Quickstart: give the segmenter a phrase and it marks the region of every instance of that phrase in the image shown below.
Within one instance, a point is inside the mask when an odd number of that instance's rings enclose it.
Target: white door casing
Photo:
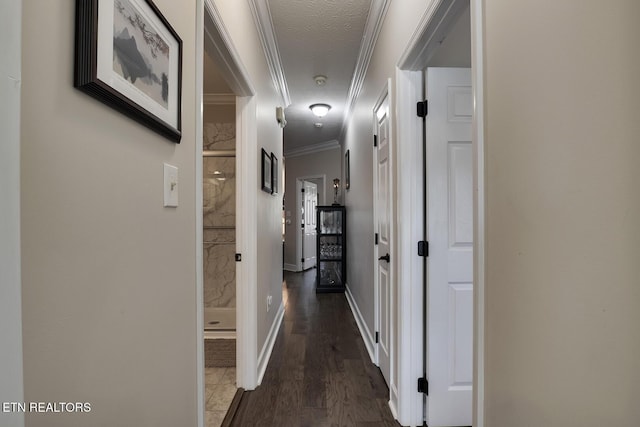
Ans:
[[[426,74],[426,87],[429,111],[426,121],[427,179],[427,234],[430,248],[427,263],[427,340],[426,369],[429,386],[425,417],[429,426],[455,426],[472,425],[473,344],[473,180],[471,130],[473,107],[470,69],[448,68],[428,68]]]
[[[302,254],[302,271],[316,266],[316,236],[317,232],[316,221],[316,209],[318,197],[318,193],[317,184],[307,181],[303,181],[302,209],[302,222],[303,228],[302,233],[303,237]]]
[[[391,181],[389,115],[389,98],[387,93],[374,111],[375,127],[377,138],[377,146],[375,150],[376,175],[374,183],[375,205],[376,212],[375,217],[375,231],[378,237],[377,251],[373,252],[378,258],[376,262],[377,310],[378,314],[377,329],[379,334],[377,348],[378,365],[387,383],[391,389],[391,363],[392,321],[391,317],[392,297],[392,276],[391,263],[394,261],[391,252]]]

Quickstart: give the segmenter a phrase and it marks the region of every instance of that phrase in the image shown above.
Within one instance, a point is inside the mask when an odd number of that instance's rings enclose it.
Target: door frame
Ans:
[[[395,166],[394,151],[395,147],[393,133],[394,129],[392,115],[392,81],[389,77],[385,83],[372,109],[372,129],[373,135],[377,135],[377,120],[376,112],[386,98],[389,106],[388,118],[389,130],[389,189],[390,210],[389,215],[390,228],[389,243],[389,251],[393,261],[401,259],[396,256],[396,235],[395,231],[396,217],[393,206],[393,199],[396,191],[395,182]],[[390,355],[389,389],[390,397],[389,404],[393,414],[398,414],[396,405],[398,393],[398,389],[394,372],[395,349],[393,345],[398,325],[395,319],[397,294],[398,262],[392,262],[390,266],[390,283],[392,287],[390,292],[389,311]],[[378,275],[378,245],[374,245],[373,251],[374,259],[373,265],[374,289],[374,326],[376,332],[381,330],[380,302],[381,303]],[[378,193],[378,150],[375,146],[373,156],[373,195]],[[378,212],[380,208],[377,201],[377,197],[373,196],[373,228],[375,232],[378,221]],[[380,343],[374,343],[373,350],[374,363],[379,367]]]
[[[196,277],[197,379],[197,418],[199,427],[205,426],[204,330],[203,255],[203,167],[202,163],[203,141],[203,57],[205,50],[211,55],[236,97],[236,251],[244,255],[242,262],[236,263],[236,353],[236,386],[249,390],[254,390],[258,383],[257,342],[257,250],[254,243],[257,232],[257,217],[251,213],[256,211],[257,188],[254,184],[258,179],[257,167],[258,155],[255,149],[257,142],[256,90],[248,73],[243,64],[213,0],[197,0],[196,45],[196,101],[195,170],[196,175],[195,202],[196,207],[195,230],[196,237],[195,258]]]
[[[296,177],[296,217],[296,232],[295,236],[296,248],[296,260],[295,264],[296,272],[302,271],[302,264],[301,260],[302,256],[302,251],[303,239],[302,230],[300,226],[302,219],[300,208],[302,200],[300,194],[301,194],[302,182],[306,180],[320,180],[322,188],[322,195],[325,205],[326,203],[326,174],[318,174],[316,175],[309,175]],[[318,193],[320,193],[320,189],[318,189]],[[319,201],[317,205],[320,205]]]
[[[424,331],[422,312],[423,289],[422,284],[422,259],[416,256],[416,242],[424,233],[422,203],[411,199],[416,194],[422,194],[423,184],[414,178],[422,174],[422,120],[416,120],[415,104],[423,98],[422,70],[427,66],[428,60],[450,28],[461,8],[470,5],[472,90],[474,99],[472,128],[474,197],[473,204],[474,250],[474,328],[473,427],[484,427],[484,361],[485,329],[484,319],[485,305],[485,225],[486,219],[484,132],[484,103],[483,80],[484,62],[483,11],[482,0],[435,0],[427,8],[414,34],[408,43],[396,67],[396,81],[397,97],[395,105],[397,122],[398,160],[403,166],[398,173],[397,211],[403,213],[403,222],[398,225],[398,242],[397,259],[401,260],[403,266],[398,266],[398,351],[398,384],[397,419],[403,425],[423,425],[423,396],[416,391],[416,379],[423,375],[422,368],[423,358],[421,341]]]

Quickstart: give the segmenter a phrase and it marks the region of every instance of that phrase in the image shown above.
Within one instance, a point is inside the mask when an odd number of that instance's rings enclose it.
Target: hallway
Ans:
[[[245,393],[231,426],[398,426],[391,414],[388,404],[388,390],[378,368],[372,364],[343,293],[316,295],[314,287],[316,270],[312,269],[302,273],[284,272],[283,298],[286,302],[284,319],[262,383],[255,391]]]

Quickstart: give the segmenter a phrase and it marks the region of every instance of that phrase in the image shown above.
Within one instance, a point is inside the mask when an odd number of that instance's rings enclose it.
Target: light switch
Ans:
[[[164,207],[178,207],[178,168],[174,166],[164,163]]]

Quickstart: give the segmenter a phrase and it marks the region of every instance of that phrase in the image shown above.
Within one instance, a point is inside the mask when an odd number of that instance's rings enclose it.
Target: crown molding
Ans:
[[[306,146],[299,148],[286,151],[283,153],[285,158],[290,158],[302,156],[330,150],[336,149],[341,147],[337,140],[330,140]]]
[[[291,103],[289,92],[278,48],[270,10],[267,0],[249,0],[249,4],[255,21],[274,85],[281,97],[284,108],[288,107]]]
[[[363,37],[347,97],[340,139],[343,139],[347,124],[363,85],[371,58],[391,0],[372,0],[371,5],[365,26]]]
[[[236,95],[232,93],[204,93],[203,96],[203,105],[234,105],[236,101]]]

